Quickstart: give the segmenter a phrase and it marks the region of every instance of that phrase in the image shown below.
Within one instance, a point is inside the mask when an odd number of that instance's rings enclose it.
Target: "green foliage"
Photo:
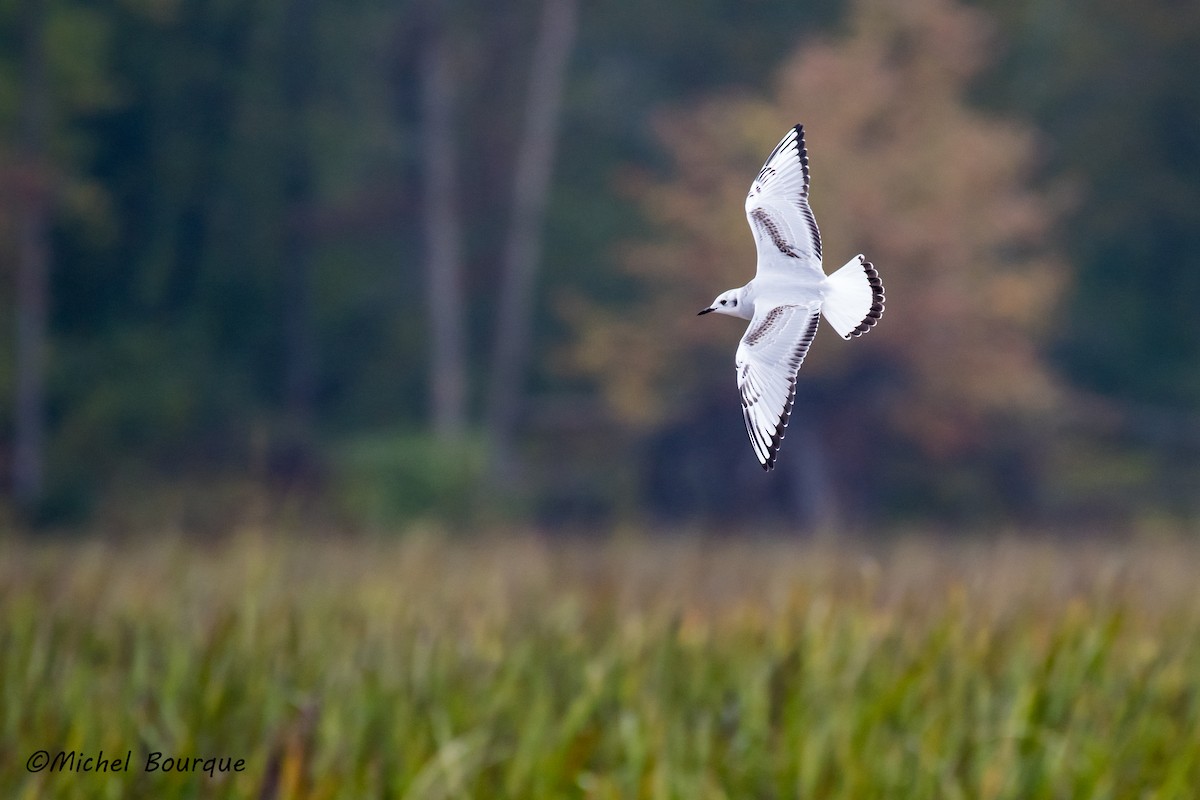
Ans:
[[[882,326],[857,353],[886,348],[903,398],[850,373],[824,385],[829,405],[860,403],[896,412],[902,423],[853,407],[854,429],[828,433],[877,444],[909,423],[891,454],[874,451],[870,475],[852,474],[873,496],[851,499],[874,514],[943,514],[958,502],[972,506],[1007,460],[1067,476],[1063,486],[986,502],[1026,512],[1058,492],[1083,509],[1120,495],[1125,514],[1149,506],[1195,515],[1194,433],[1200,386],[1200,340],[1190,307],[1200,288],[1200,154],[1197,68],[1200,14],[1190,6],[1143,8],[1110,0],[1075,7],[1041,2],[908,3],[906,15],[942,7],[941,20],[971,16],[979,25],[924,23],[891,42],[843,0],[586,3],[571,65],[534,322],[529,388],[541,401],[595,403],[602,388],[564,365],[563,344],[602,331],[577,315],[587,304],[616,309],[622,326],[647,299],[646,283],[622,271],[631,241],[646,241],[664,204],[630,202],[631,177],[660,179],[678,150],[699,144],[695,127],[657,140],[650,124],[668,109],[723,109],[733,122],[712,129],[696,161],[730,174],[728,198],[688,187],[692,198],[728,215],[728,252],[687,234],[711,267],[740,275],[750,247],[739,207],[747,178],[781,125],[804,120],[812,132],[816,211],[831,244],[855,227],[865,231],[890,290],[891,345]],[[48,134],[54,184],[47,413],[50,503],[80,514],[117,479],[131,484],[166,461],[183,481],[215,471],[234,481],[263,479],[246,456],[251,430],[280,431],[301,425],[318,461],[345,461],[329,431],[420,430],[428,416],[422,273],[424,248],[418,69],[425,36],[423,3],[128,0],[45,0]],[[540,1],[496,5],[468,0],[447,5],[455,81],[470,375],[485,377],[529,63]],[[612,363],[606,390],[624,391],[631,407],[672,410],[644,427],[576,414],[572,441],[604,440],[605,448],[561,446],[561,431],[528,430],[529,475],[615,475],[609,483],[580,477],[593,511],[643,510],[640,434],[697,442],[711,461],[725,458],[716,438],[677,431],[702,376],[720,376],[728,350],[650,363],[658,343],[681,340],[659,330],[597,353]],[[1101,393],[1130,430],[1112,458],[1145,469],[1122,477],[1119,493],[1089,475],[1087,457],[1111,431],[1081,430],[1048,454],[1001,420],[957,417],[1029,384],[1048,362],[1048,379]],[[1026,263],[1043,242],[998,236],[986,260],[972,246],[1021,215],[1000,210],[965,226],[960,212],[1011,196],[976,170],[991,165],[1023,185],[1032,152],[1049,188],[1069,180],[1077,202],[1067,224],[1035,205],[1025,207],[1067,269],[1031,269],[1057,282],[1034,301],[1002,263]],[[29,192],[30,167],[16,162],[24,85],[22,2],[0,2],[0,263],[11,272],[15,249],[14,213]],[[461,477],[423,478],[412,468],[402,490],[336,488],[340,500],[379,520],[460,510],[459,497]],[[954,486],[955,463],[909,463],[906,453],[964,445],[963,430],[981,432],[967,489]],[[849,58],[813,62],[800,90],[786,84],[798,65],[853,40],[862,44]],[[778,100],[770,121],[732,114],[749,96]],[[0,357],[0,417],[11,418],[14,364]],[[548,481],[528,492],[541,513],[564,501]],[[691,259],[685,265],[701,302],[717,290]],[[998,314],[1018,317],[1016,336],[982,323]],[[835,350],[819,346],[805,369],[816,373]],[[353,474],[392,472],[353,455]],[[656,389],[628,392],[633,377],[651,372]],[[0,282],[5,319],[11,321],[14,285]],[[1016,365],[1004,358],[1022,338],[1031,344]],[[671,305],[657,319],[689,322],[687,312]],[[943,354],[955,346],[972,357],[967,369]],[[0,329],[0,350],[11,355],[13,325]],[[928,104],[952,86],[953,108]],[[962,320],[926,313],[931,305],[955,310]],[[986,117],[971,110],[981,96],[997,114]],[[644,270],[677,285],[659,261]],[[917,493],[905,484],[912,474],[930,476]],[[1018,147],[1002,142],[1005,132],[1026,131]],[[483,405],[478,384],[469,391],[473,413]],[[883,430],[864,431],[859,422],[872,414]],[[991,30],[1003,33],[1003,47],[988,48]]]
[[[471,438],[453,446],[439,441],[427,434],[386,432],[351,440],[339,447],[334,459],[334,499],[339,508],[352,522],[370,527],[393,527],[411,522],[415,518],[433,518],[459,524],[469,521],[475,509],[475,494],[484,465],[485,451],[480,441]]]
[[[833,549],[778,541],[567,543],[518,538],[459,544],[415,535],[398,541],[278,540],[249,536],[203,547],[168,541],[54,546],[0,542],[0,791],[6,796],[302,797],[651,798],[1192,797],[1200,779],[1200,711],[1193,680],[1200,671],[1200,597],[1194,579],[1200,556],[1194,544],[1062,545],[1015,541],[986,546],[909,541],[889,547]],[[23,760],[42,749],[133,754],[133,773],[116,775],[29,773]],[[140,767],[150,753],[245,758],[246,771],[217,776],[144,774]]]
[[[1081,201],[1063,238],[1079,270],[1074,292],[1059,329],[1061,365],[1080,386],[1122,401],[1196,412],[1200,409],[1200,375],[1193,367],[1200,355],[1200,327],[1195,324],[1189,301],[1200,293],[1200,88],[1190,77],[1200,71],[1200,10],[1195,5],[1135,7],[1111,0],[1050,7],[1042,2],[984,3],[994,9],[1010,42],[1008,54],[988,81],[988,95],[1006,107],[1032,115],[1047,131],[1047,170],[1070,175],[1082,184]]]

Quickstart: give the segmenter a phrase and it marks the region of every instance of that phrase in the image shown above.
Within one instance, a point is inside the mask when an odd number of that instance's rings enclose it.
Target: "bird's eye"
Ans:
[[[727,301],[725,300],[721,300],[720,303],[723,306],[727,304]]]

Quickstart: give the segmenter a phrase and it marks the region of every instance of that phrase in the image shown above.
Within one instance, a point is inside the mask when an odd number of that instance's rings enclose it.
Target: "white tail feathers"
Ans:
[[[860,254],[826,278],[826,291],[822,311],[827,320],[844,339],[859,336],[868,331],[882,316],[884,304],[884,290],[878,274],[873,265]]]

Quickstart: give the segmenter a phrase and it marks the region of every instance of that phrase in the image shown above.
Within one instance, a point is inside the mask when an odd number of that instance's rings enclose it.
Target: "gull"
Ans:
[[[823,269],[820,233],[809,203],[809,165],[802,124],[793,126],[773,150],[752,185],[744,205],[757,248],[756,277],[742,287],[723,292],[699,315],[713,312],[751,320],[736,352],[737,381],[746,426],[754,452],[765,471],[773,469],[795,400],[797,373],[815,336],[822,314],[844,340],[863,335],[877,323],[884,308],[884,289],[876,269],[860,253],[827,277]]]

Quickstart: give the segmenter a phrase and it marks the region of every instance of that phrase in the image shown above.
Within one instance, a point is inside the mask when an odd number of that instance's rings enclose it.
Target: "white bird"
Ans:
[[[802,124],[794,126],[773,150],[751,187],[746,200],[746,212],[756,243],[758,260],[755,278],[744,286],[724,292],[699,314],[714,312],[751,320],[736,353],[737,379],[746,426],[755,454],[765,470],[773,469],[794,402],[797,373],[814,338],[821,314],[844,339],[864,334],[882,317],[885,293],[877,271],[860,253],[828,277],[823,270],[820,234],[809,201],[809,168]]]

